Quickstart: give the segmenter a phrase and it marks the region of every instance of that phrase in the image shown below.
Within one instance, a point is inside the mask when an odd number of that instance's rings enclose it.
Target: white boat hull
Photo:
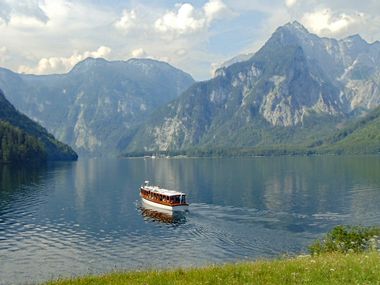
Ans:
[[[165,205],[153,202],[143,198],[144,197],[141,197],[142,201],[147,205],[151,206],[158,209],[162,209],[163,210],[172,212],[177,211],[184,211],[188,209],[188,205],[172,206]]]

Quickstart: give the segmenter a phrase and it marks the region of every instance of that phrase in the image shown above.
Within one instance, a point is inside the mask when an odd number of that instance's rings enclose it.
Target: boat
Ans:
[[[162,188],[158,186],[153,186],[149,185],[149,181],[145,181],[143,185],[140,188],[140,195],[142,199],[143,203],[144,203],[150,206],[156,207],[157,209],[161,209],[172,212],[173,211],[182,211],[187,210],[189,205],[186,200],[186,194],[178,191],[170,190]]]

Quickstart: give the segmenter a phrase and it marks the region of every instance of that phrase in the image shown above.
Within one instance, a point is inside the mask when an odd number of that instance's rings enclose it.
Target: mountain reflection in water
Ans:
[[[380,156],[348,157],[314,157],[227,158],[169,159],[106,159],[80,160],[74,163],[50,163],[40,166],[23,167],[8,165],[0,166],[0,284],[11,284],[40,283],[50,279],[87,274],[95,274],[115,270],[139,270],[143,268],[166,268],[196,266],[278,256],[284,253],[304,253],[310,243],[338,224],[365,225],[378,225],[380,218]],[[190,202],[189,212],[169,214],[141,206],[138,186],[145,180],[150,180],[169,189],[177,189],[187,194]],[[163,258],[163,245],[172,245],[170,252]]]

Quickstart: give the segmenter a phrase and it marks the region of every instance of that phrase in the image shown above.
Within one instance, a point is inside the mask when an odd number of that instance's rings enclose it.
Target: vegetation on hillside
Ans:
[[[335,132],[331,135],[316,139],[320,135],[327,132],[323,129],[315,131],[314,135],[309,132],[314,128],[307,126],[297,130],[293,128],[284,128],[273,131],[276,135],[276,140],[271,139],[264,144],[251,147],[244,146],[228,147],[216,147],[212,145],[195,148],[189,148],[185,150],[151,151],[137,151],[124,154],[125,157],[138,157],[146,155],[154,155],[175,156],[180,155],[202,157],[221,157],[266,156],[293,155],[315,155],[330,154],[334,155],[349,154],[380,154],[380,107],[374,110],[367,115],[359,119],[350,122],[343,128]],[[292,137],[297,141],[292,144],[285,144],[287,137]],[[326,122],[327,127],[331,126]],[[300,140],[303,136],[304,141]]]
[[[10,162],[31,161],[46,160],[46,152],[42,143],[35,137],[27,134],[19,128],[14,127],[10,124],[6,122],[0,121],[0,162]]]
[[[4,122],[0,125],[4,133],[1,143],[1,149],[2,153],[1,160],[6,162],[28,160],[77,160],[77,154],[68,146],[58,141],[50,134],[43,127],[15,109],[13,105],[7,100],[0,89],[0,121]]]
[[[337,132],[332,136],[320,141],[321,145],[318,150],[322,153],[353,154],[380,154],[380,106],[367,115],[353,122]]]

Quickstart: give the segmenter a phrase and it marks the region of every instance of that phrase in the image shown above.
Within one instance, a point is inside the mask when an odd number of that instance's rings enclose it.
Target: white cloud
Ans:
[[[35,22],[37,21],[41,23],[46,23],[49,18],[42,9],[41,6],[42,1],[36,0],[2,0],[0,3],[0,17],[4,22],[9,24],[14,18],[31,19]]]
[[[131,53],[132,57],[135,58],[146,58],[147,56],[147,55],[146,51],[142,48],[137,48],[139,49],[134,49]]]
[[[36,18],[27,16],[19,15],[21,16],[12,16],[7,24],[15,28],[20,29],[26,29],[41,28],[45,26],[45,24],[46,23],[42,22]]]
[[[3,63],[8,59],[8,50],[5,46],[1,46],[3,47],[0,47],[0,62]]]
[[[20,66],[18,72],[22,73],[33,74],[38,74],[59,73],[66,72],[70,70],[74,65],[83,60],[89,57],[98,58],[105,58],[111,53],[111,49],[105,46],[101,46],[95,51],[87,51],[83,53],[74,52],[74,54],[69,57],[54,57],[44,58],[40,59],[36,67],[30,67],[23,65]]]
[[[285,3],[287,7],[291,7],[295,5],[297,2],[297,0],[285,0]]]
[[[177,55],[181,57],[182,56],[184,56],[189,53],[188,52],[186,49],[181,48],[177,50],[176,49],[176,53],[175,51],[176,55]]]
[[[227,6],[220,0],[211,0],[205,4],[203,8],[203,10],[204,10],[207,22],[210,22],[220,17],[225,14],[228,10]]]
[[[129,10],[124,10],[123,13],[122,17],[116,22],[115,22],[114,26],[118,29],[127,32],[136,25],[136,23],[137,19],[135,10],[127,11]]]
[[[213,21],[228,11],[227,6],[220,0],[210,0],[203,6],[202,10],[196,10],[193,5],[189,3],[179,4],[176,5],[176,11],[170,11],[155,21],[155,29],[160,32],[164,33],[171,32],[175,33],[179,35],[196,32],[205,28]]]
[[[323,10],[317,11],[310,13],[305,13],[301,20],[304,25],[310,30],[320,35],[328,34],[335,34],[340,32],[346,29],[357,21],[357,17],[361,15],[357,13],[354,17],[345,13],[334,14],[330,9],[325,9]]]
[[[77,14],[78,10],[82,10],[86,9],[79,4],[74,5],[74,4],[65,0],[49,0],[44,2],[41,8],[48,17],[49,19],[50,25],[57,23],[62,23],[62,21],[70,17],[75,17],[75,14]]]
[[[164,33],[170,31],[174,31],[178,33],[178,34],[182,34],[195,31],[201,29],[205,24],[205,19],[196,17],[194,8],[190,3],[185,3],[180,6],[177,12],[168,12],[162,17],[156,20],[155,25],[156,30]]]
[[[0,0],[0,47],[6,47],[6,52],[0,52],[1,66],[14,70],[39,73],[64,72],[70,69],[72,65],[91,51],[102,45],[106,45],[113,49],[108,59],[127,59],[131,57],[146,57],[169,61],[172,64],[191,73],[198,79],[208,79],[211,62],[222,62],[241,53],[255,52],[268,39],[276,28],[290,21],[297,20],[311,31],[319,35],[339,38],[358,33],[369,41],[380,40],[380,1],[334,0],[275,0],[271,1],[255,0],[210,0],[192,1],[188,0],[164,1],[119,1],[63,0]]]

